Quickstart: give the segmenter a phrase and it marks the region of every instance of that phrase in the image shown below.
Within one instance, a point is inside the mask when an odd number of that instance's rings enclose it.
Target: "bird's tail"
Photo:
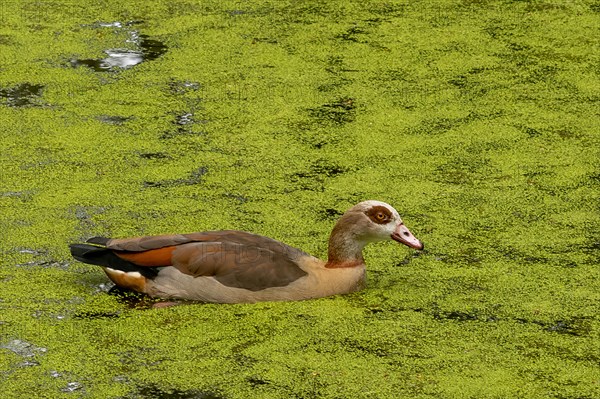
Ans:
[[[86,244],[70,244],[70,251],[72,256],[77,260],[84,263],[92,264],[100,266],[110,266],[106,264],[106,257],[110,251],[107,248],[94,245]]]
[[[138,272],[149,279],[157,276],[158,270],[152,267],[140,267],[127,260],[120,257],[112,250],[105,247],[109,239],[102,237],[93,237],[85,243],[75,243],[69,245],[71,254],[76,260],[85,263],[113,269],[125,272]]]

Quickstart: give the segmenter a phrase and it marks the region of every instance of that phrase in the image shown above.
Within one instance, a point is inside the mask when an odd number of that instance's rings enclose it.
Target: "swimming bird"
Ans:
[[[101,237],[93,237],[83,244],[70,244],[71,255],[81,262],[101,266],[112,282],[120,287],[147,294],[152,297],[222,303],[245,303],[263,301],[282,301],[301,300],[354,292],[363,288],[366,280],[366,268],[362,252],[367,243],[391,239],[415,249],[423,249],[423,245],[404,224],[397,211],[387,203],[370,200],[359,203],[345,212],[335,225],[329,238],[328,260],[324,261],[274,239],[242,231],[231,230],[113,239]]]

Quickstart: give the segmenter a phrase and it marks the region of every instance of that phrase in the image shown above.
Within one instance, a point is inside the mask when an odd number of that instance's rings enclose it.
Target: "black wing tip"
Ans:
[[[104,250],[104,248],[87,244],[75,243],[71,243],[73,244],[69,244],[69,247],[72,255],[82,256],[88,253],[96,252],[99,250]]]
[[[100,247],[87,244],[74,243],[69,245],[70,252],[73,257],[77,260],[81,262],[99,265],[101,266],[103,265],[95,260],[102,255],[102,252],[106,252],[105,248]]]
[[[147,278],[155,278],[158,274],[158,269],[151,267],[140,267],[126,260],[120,258],[111,251],[111,250],[101,246],[87,244],[75,243],[69,245],[71,254],[73,258],[81,262],[98,266],[111,268],[116,270],[120,270],[126,272],[138,272]],[[95,244],[101,240],[89,241],[97,238],[107,240],[109,240],[102,237],[95,237],[87,241]]]

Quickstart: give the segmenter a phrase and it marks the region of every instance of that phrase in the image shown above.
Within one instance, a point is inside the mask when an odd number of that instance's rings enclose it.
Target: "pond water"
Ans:
[[[39,100],[42,95],[42,93],[44,86],[42,85],[25,83],[21,83],[16,86],[7,88],[0,88],[0,98],[5,105],[12,107],[21,107],[26,106],[39,105]]]
[[[166,53],[168,49],[166,45],[161,42],[130,28],[133,23],[129,23],[124,25],[119,22],[111,23],[100,23],[96,25],[98,29],[110,28],[124,30],[127,37],[124,44],[132,44],[139,50],[117,48],[104,50],[106,57],[98,59],[71,59],[71,65],[75,67],[86,66],[97,72],[102,72],[113,71],[121,69],[128,69],[137,65],[145,61],[151,61],[156,59]],[[134,24],[141,24],[139,20]]]

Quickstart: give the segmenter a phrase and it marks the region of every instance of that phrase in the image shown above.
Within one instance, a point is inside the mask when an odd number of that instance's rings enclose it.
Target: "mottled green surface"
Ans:
[[[599,214],[600,6],[599,1],[364,1],[224,2],[18,1],[0,3],[0,253],[0,395],[5,398],[600,398],[600,218]],[[70,260],[66,244],[95,235],[123,236],[236,228],[268,235],[322,257],[326,254],[326,238],[339,213],[364,198],[393,203],[428,250],[420,254],[391,242],[369,246],[365,254],[369,267],[369,287],[358,294],[303,302],[244,305],[188,305],[162,309],[133,306],[105,292],[109,284],[100,269]],[[104,49],[136,49],[135,32],[146,37],[145,61],[130,68],[100,72],[79,64],[105,58]]]

